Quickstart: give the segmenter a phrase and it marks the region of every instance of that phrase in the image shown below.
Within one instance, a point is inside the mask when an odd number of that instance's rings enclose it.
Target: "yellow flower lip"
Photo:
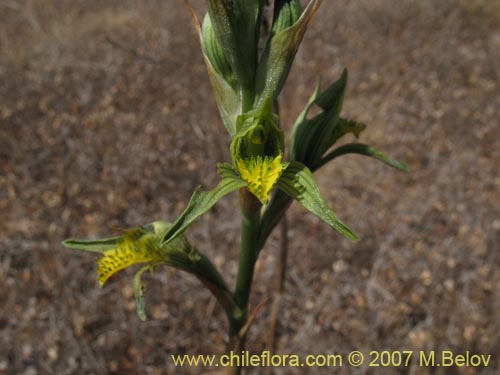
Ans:
[[[248,190],[253,194],[264,204],[268,203],[269,194],[277,182],[283,171],[287,165],[282,163],[282,155],[280,154],[274,157],[272,156],[254,156],[249,158],[237,160],[236,165],[241,178],[247,183]]]
[[[102,287],[111,276],[121,270],[135,264],[157,261],[165,261],[165,256],[155,250],[155,239],[158,243],[156,235],[152,233],[144,234],[140,238],[136,238],[133,232],[125,235],[122,240],[118,242],[116,248],[104,251],[102,257],[97,260],[98,266],[97,271],[99,284]]]

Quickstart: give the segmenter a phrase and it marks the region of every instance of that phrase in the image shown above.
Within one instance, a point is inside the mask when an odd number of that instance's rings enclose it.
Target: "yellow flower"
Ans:
[[[270,192],[274,187],[286,166],[287,165],[282,163],[282,155],[280,154],[275,157],[269,156],[255,156],[245,159],[240,159],[236,161],[236,166],[241,178],[247,183],[248,190],[258,198],[263,204],[267,203]]]
[[[166,255],[160,251],[159,242],[159,238],[153,233],[146,233],[141,235],[141,230],[134,229],[127,232],[123,238],[116,243],[116,248],[104,251],[102,256],[97,260],[98,266],[97,271],[99,283],[101,287],[115,273],[127,267],[135,264],[148,262],[155,263],[166,262]]]
[[[100,253],[102,255],[97,261],[98,266],[97,271],[99,284],[102,287],[109,278],[119,271],[135,264],[147,264],[144,266],[150,268],[162,263],[178,268],[189,268],[198,258],[196,251],[187,241],[184,236],[180,236],[174,240],[167,244],[161,244],[162,239],[165,234],[171,228],[171,224],[163,221],[157,221],[148,225],[141,227],[129,229],[121,236],[97,240],[67,240],[62,243],[66,246],[75,249]]]

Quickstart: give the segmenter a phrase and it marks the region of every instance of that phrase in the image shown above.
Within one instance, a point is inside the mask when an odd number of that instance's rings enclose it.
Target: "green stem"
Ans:
[[[200,281],[214,296],[223,308],[226,314],[230,327],[234,324],[234,320],[238,319],[238,317],[242,315],[241,311],[235,303],[233,296],[230,290],[227,286],[223,278],[216,268],[205,255],[197,253],[200,257],[193,267],[186,268],[186,270],[196,276]]]
[[[240,200],[242,212],[242,233],[241,238],[240,253],[236,286],[234,294],[234,300],[239,309],[243,312],[242,316],[236,320],[230,330],[230,337],[237,335],[240,330],[246,322],[248,310],[248,303],[251,290],[255,265],[258,256],[259,244],[258,238],[260,223],[260,212],[261,204],[255,196],[245,189],[240,189]]]

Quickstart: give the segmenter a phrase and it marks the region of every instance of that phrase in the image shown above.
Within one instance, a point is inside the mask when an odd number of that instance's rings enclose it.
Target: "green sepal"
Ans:
[[[257,68],[256,81],[256,85],[257,105],[261,104],[267,97],[273,100],[277,98],[287,78],[296,54],[311,19],[318,9],[321,4],[322,0],[311,0],[298,19],[291,26],[281,30],[279,26],[283,22],[279,19],[280,13],[274,15],[279,18],[274,23],[274,29],[279,31],[271,33]],[[290,1],[281,10],[289,14],[282,15],[282,18],[292,18],[296,12],[296,1]]]
[[[292,161],[283,173],[277,183],[278,188],[300,203],[308,210],[317,216],[331,227],[344,236],[349,239],[355,241],[359,239],[355,233],[345,224],[343,223],[329,207],[327,202],[321,194],[311,171],[304,165],[296,161]]]
[[[406,172],[410,172],[408,166],[404,163],[391,158],[383,153],[377,149],[371,146],[365,144],[357,143],[350,143],[341,146],[335,149],[323,157],[318,163],[317,168],[319,168],[330,161],[342,155],[354,153],[371,157],[383,162],[387,165],[399,170]]]
[[[348,73],[345,68],[341,77],[322,93],[321,88],[321,79],[304,110],[296,120],[292,134],[290,148],[290,159],[298,161],[304,164],[312,170],[316,169],[316,165],[325,153],[340,137],[348,132],[353,132],[358,134],[365,128],[361,125],[356,126],[350,120],[340,119],[339,117],[342,107],[348,77]],[[311,119],[308,118],[308,114],[315,105],[319,107],[322,111]]]
[[[284,144],[284,136],[283,132],[279,127],[279,117],[272,112],[272,100],[268,98],[264,101],[260,107],[238,116],[236,124],[237,132],[232,141],[230,148],[233,165],[236,165],[238,160],[248,158],[254,156],[272,156],[274,157],[283,154]]]
[[[61,242],[66,247],[73,249],[86,251],[91,252],[102,253],[107,250],[110,250],[116,248],[117,244],[124,236],[115,236],[107,238],[94,240],[84,240],[68,239]]]
[[[224,165],[220,165],[222,179],[218,185],[212,190],[207,192],[202,192],[199,187],[194,192],[186,208],[165,234],[162,239],[162,244],[168,243],[170,242],[179,236],[201,216],[209,210],[222,198],[233,191],[246,186],[245,182],[239,178],[237,174],[229,169]]]

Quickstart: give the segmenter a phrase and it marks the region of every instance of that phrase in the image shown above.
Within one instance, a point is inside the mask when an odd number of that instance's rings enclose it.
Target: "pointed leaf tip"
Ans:
[[[306,166],[298,162],[291,162],[283,173],[277,184],[278,188],[299,202],[309,211],[317,216],[334,229],[345,237],[353,241],[359,240],[358,236],[344,223],[343,223],[329,207],[324,197],[322,196],[311,172]]]

